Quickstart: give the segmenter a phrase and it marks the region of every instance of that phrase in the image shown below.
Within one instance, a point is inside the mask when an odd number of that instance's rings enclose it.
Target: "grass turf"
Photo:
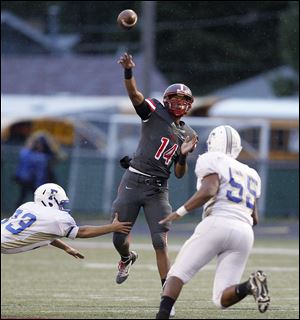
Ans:
[[[85,256],[85,260],[77,260],[58,249],[51,246],[24,253],[12,255],[2,255],[1,264],[1,318],[17,318],[104,319],[153,319],[158,310],[161,288],[159,277],[156,267],[155,256],[148,237],[138,236],[133,239],[132,249],[136,249],[139,255],[139,260],[133,266],[128,280],[121,285],[115,284],[116,266],[119,258],[111,242],[111,236],[107,235],[97,239],[85,240],[77,240],[70,242],[73,247],[78,248]],[[262,240],[258,239],[255,243],[254,249],[249,260],[242,280],[246,280],[251,272],[260,269],[264,270],[268,275],[271,304],[268,311],[263,314],[259,313],[253,297],[249,296],[239,303],[226,310],[218,310],[211,301],[215,261],[213,261],[201,271],[184,287],[176,305],[176,318],[183,319],[299,319],[299,269],[298,240]],[[173,262],[180,247],[186,238],[177,238],[173,236],[170,240],[170,257]],[[262,248],[272,248],[268,253]]]

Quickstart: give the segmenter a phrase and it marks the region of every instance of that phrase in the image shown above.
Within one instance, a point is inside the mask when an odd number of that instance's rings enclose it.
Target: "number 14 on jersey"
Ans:
[[[155,155],[155,159],[158,160],[163,156],[163,159],[165,159],[165,164],[168,165],[178,148],[178,145],[176,144],[175,143],[172,147],[165,151],[168,145],[170,140],[168,138],[164,137],[162,137],[161,140],[161,144]]]

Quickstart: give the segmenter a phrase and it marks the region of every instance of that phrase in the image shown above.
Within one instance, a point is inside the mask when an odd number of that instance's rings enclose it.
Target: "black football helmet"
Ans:
[[[163,97],[163,102],[168,111],[176,117],[181,117],[187,113],[190,109],[194,100],[191,90],[185,85],[183,84],[177,83],[169,86],[165,91]]]

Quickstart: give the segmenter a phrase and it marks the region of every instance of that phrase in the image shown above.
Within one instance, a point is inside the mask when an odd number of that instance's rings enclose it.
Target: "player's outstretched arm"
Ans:
[[[132,56],[127,53],[124,53],[120,58],[118,61],[119,65],[120,63],[124,69],[125,82],[125,86],[129,97],[131,101],[134,106],[138,106],[141,105],[144,100],[144,96],[143,95],[137,88],[136,82],[134,77],[132,73],[132,70],[135,66]]]
[[[63,250],[69,254],[75,257],[76,258],[84,259],[84,257],[80,252],[73,248],[68,245],[62,241],[58,239],[55,240],[50,243],[50,244],[58,248]]]
[[[78,232],[76,236],[76,238],[90,238],[100,236],[109,233],[113,232],[117,232],[127,234],[130,232],[131,228],[131,222],[120,222],[118,219],[118,215],[119,214],[115,213],[115,217],[112,223],[107,225],[99,226],[80,226]]]
[[[202,206],[218,192],[219,184],[219,179],[217,174],[211,174],[204,177],[202,181],[200,189],[189,199],[185,203],[185,204],[159,222],[159,224],[163,224],[169,222],[179,219],[190,211],[194,209]]]
[[[257,206],[257,202],[255,200],[254,207],[251,217],[252,215],[253,221],[253,226],[257,225],[259,223],[258,210]]]

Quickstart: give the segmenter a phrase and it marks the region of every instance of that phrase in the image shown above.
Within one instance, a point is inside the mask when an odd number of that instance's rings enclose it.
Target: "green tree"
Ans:
[[[158,1],[157,36],[156,47],[158,66],[166,74],[171,82],[185,82],[190,85],[195,94],[205,94],[224,86],[250,77],[273,68],[281,64],[281,59],[278,49],[278,26],[280,13],[287,8],[288,3],[283,1],[243,1],[239,2],[231,1],[180,1],[172,2]]]
[[[279,32],[279,41],[278,43],[280,56],[283,62],[291,67],[299,74],[299,1],[289,1],[289,7],[280,15]],[[295,94],[299,89],[299,81],[298,77],[288,76],[280,76],[272,81],[272,86],[274,91],[277,96],[289,96]]]
[[[280,42],[279,40],[280,51],[283,61],[292,66],[299,73],[299,1],[289,1],[289,8],[281,15],[279,28]]]

